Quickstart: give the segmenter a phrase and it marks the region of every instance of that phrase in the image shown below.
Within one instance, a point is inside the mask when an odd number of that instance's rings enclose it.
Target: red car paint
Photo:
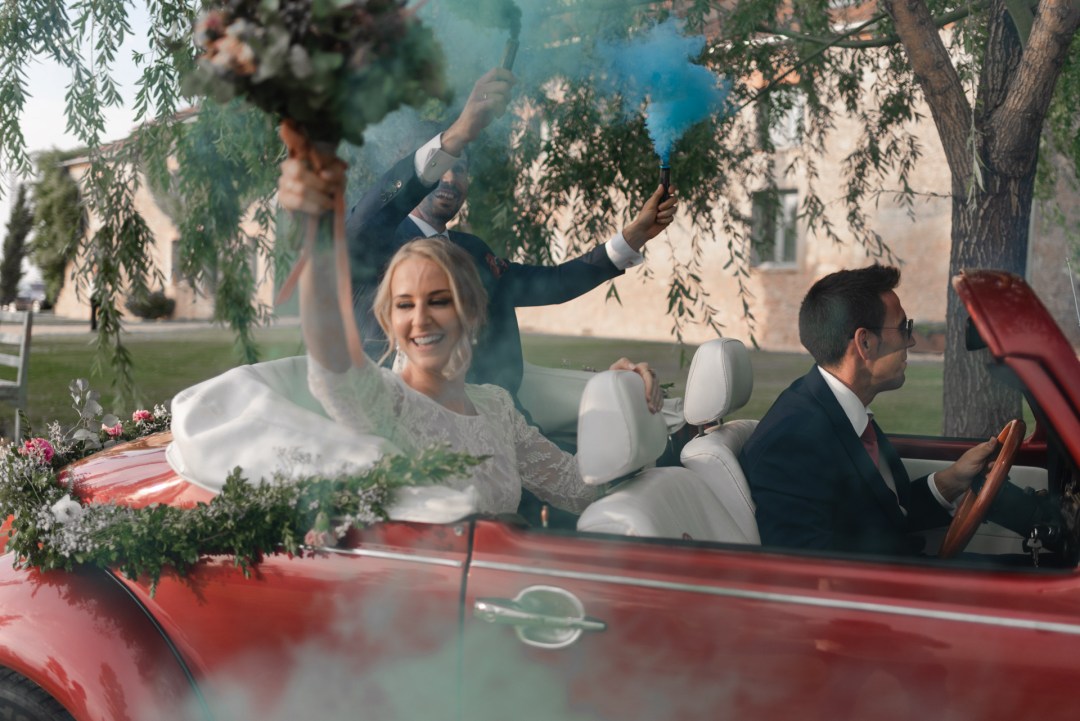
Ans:
[[[773,551],[757,547],[550,532],[487,517],[446,525],[383,523],[354,536],[347,547],[301,559],[270,555],[247,579],[225,558],[207,558],[187,579],[166,574],[152,598],[145,583],[98,571],[40,574],[0,565],[0,662],[39,684],[77,719],[217,718],[506,719],[1073,719],[1073,687],[1080,678],[1080,571],[1071,563],[1043,569]],[[1024,381],[1041,425],[1022,447],[1019,464],[1050,470],[1068,515],[1075,519],[1080,477],[1080,362],[1024,281],[1000,272],[962,275],[954,284],[994,357]],[[164,461],[165,435],[100,453],[75,466],[83,496],[96,502],[192,504],[207,501],[210,494],[176,476]],[[515,598],[531,588],[558,589],[578,599],[590,629],[562,649],[523,644],[514,629],[473,613],[479,603]],[[950,459],[971,442],[908,436],[896,440],[904,457]]]

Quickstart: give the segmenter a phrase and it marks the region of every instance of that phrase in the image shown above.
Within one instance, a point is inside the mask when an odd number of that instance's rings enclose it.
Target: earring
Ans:
[[[476,346],[478,342],[478,340],[476,336],[472,336],[470,342],[472,346]]]
[[[395,339],[394,346],[394,352],[391,367],[392,371],[399,374],[403,371],[407,363],[407,356],[401,349],[400,342]]]

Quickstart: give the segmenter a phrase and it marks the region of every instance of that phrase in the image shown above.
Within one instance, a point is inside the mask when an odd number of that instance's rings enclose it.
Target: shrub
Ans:
[[[156,319],[172,317],[175,307],[175,300],[166,296],[163,290],[159,290],[140,296],[131,296],[125,301],[125,306],[134,316],[145,319]]]

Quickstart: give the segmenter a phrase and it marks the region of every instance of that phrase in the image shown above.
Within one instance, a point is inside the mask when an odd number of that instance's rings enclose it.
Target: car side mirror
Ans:
[[[968,351],[973,351],[985,349],[989,346],[983,339],[979,333],[972,319],[968,317],[966,322],[965,331],[965,346]]]

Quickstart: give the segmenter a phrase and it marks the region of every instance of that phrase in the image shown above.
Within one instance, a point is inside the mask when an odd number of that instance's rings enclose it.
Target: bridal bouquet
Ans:
[[[430,31],[422,26],[402,0],[203,0],[204,11],[194,27],[194,41],[199,50],[195,72],[187,77],[185,92],[204,94],[223,102],[239,96],[281,120],[279,129],[291,157],[301,159],[316,171],[342,164],[335,151],[340,140],[362,145],[364,129],[403,104],[418,105],[430,97],[445,95],[441,72],[441,52]],[[353,318],[344,225],[344,189],[334,197],[333,239],[339,267],[338,286],[343,318]],[[279,292],[278,301],[283,302],[292,292],[315,246],[319,218],[309,218],[304,243],[295,265]],[[352,358],[362,364],[362,346],[354,323],[347,322],[343,328]]]
[[[186,78],[184,91],[224,102],[238,96],[280,119],[288,119],[313,142],[335,145],[342,139],[358,145],[363,142],[363,130],[403,104],[416,104],[445,93],[441,70],[441,52],[430,31],[420,24],[402,0],[203,0],[203,10],[194,27],[194,42],[199,51],[195,71]]]

